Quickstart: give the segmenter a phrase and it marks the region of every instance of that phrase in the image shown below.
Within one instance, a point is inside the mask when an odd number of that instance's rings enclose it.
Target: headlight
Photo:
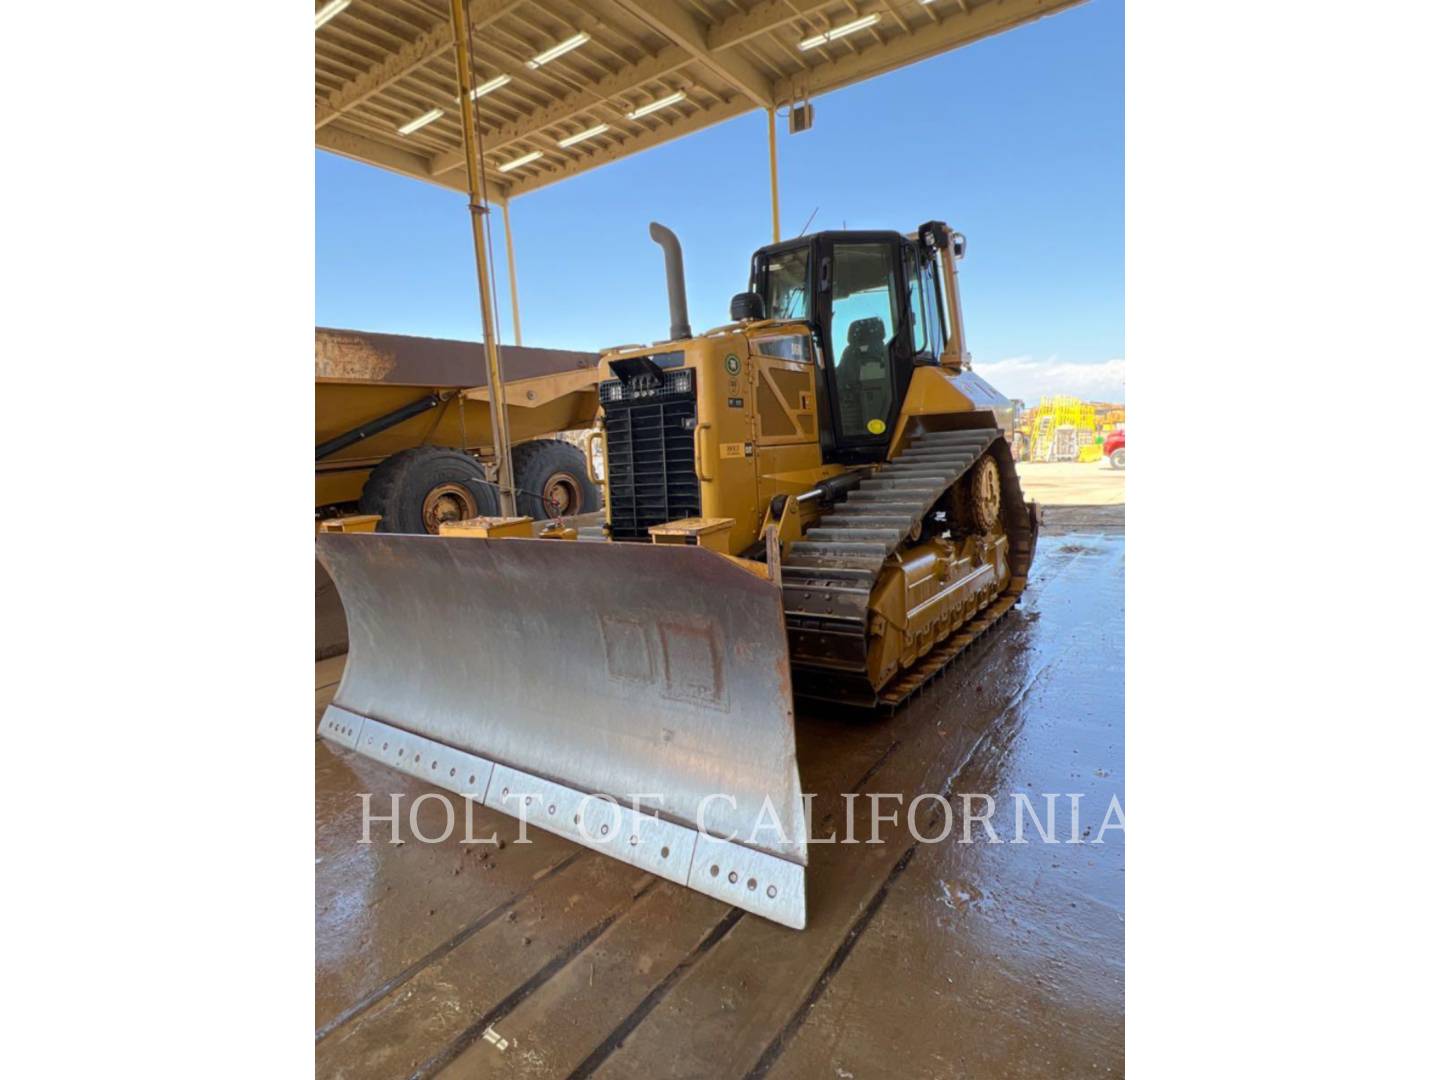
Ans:
[[[631,374],[629,378],[605,380],[599,384],[599,395],[601,404],[610,404],[664,397],[677,394],[688,395],[694,392],[694,372],[689,369],[668,369],[656,374],[645,373]]]

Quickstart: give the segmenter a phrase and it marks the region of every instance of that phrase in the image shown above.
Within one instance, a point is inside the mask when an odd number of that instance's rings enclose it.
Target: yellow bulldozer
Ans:
[[[697,335],[689,328],[680,245],[668,228],[650,226],[665,255],[671,325],[667,341],[604,352],[599,387],[605,524],[578,530],[547,526],[539,536],[525,518],[486,517],[442,527],[440,535],[320,534],[316,544],[348,612],[350,653],[342,683],[320,725],[321,736],[510,815],[790,927],[804,927],[808,820],[795,754],[794,697],[866,708],[898,706],[1014,604],[1024,587],[1038,532],[1035,506],[1024,501],[1006,439],[1012,403],[969,369],[955,271],[965,238],[935,220],[908,235],[886,231],[826,231],[759,249],[751,260],[749,289],[733,298],[730,323]]]

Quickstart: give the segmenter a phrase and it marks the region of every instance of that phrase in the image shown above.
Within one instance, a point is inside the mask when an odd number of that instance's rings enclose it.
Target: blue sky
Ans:
[[[1123,102],[1123,4],[1118,0],[1091,2],[927,61],[815,99],[815,127],[802,135],[779,134],[782,235],[793,236],[818,206],[811,228],[912,228],[937,216],[967,234],[970,250],[960,269],[969,345],[978,369],[1012,396],[1035,398],[1045,392],[1123,399]],[[727,321],[729,297],[745,287],[750,251],[771,239],[765,118],[758,111],[522,197],[511,204],[525,344],[589,349],[664,336],[668,324],[661,257],[646,231],[652,218],[673,227],[685,247],[691,319],[697,329]],[[470,233],[463,195],[317,151],[317,324],[469,340],[481,335]],[[512,341],[502,233],[496,234],[503,341]]]

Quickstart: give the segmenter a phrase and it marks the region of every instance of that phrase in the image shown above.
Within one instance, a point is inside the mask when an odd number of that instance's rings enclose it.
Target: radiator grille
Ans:
[[[611,538],[618,540],[648,540],[650,526],[700,514],[699,486],[694,459],[695,390],[687,385],[687,390],[631,400],[609,401],[605,404],[604,424],[607,450],[606,477],[609,486]]]

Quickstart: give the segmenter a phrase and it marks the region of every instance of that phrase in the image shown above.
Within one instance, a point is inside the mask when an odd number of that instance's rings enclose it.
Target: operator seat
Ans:
[[[837,373],[841,409],[842,427],[852,435],[865,432],[867,421],[872,418],[883,418],[888,414],[891,395],[884,322],[879,316],[854,320],[848,329],[848,345],[842,353]]]
[[[841,371],[851,373],[850,378],[861,379],[861,367],[876,363],[885,366],[885,329],[883,320],[877,316],[855,320],[849,327],[847,347],[842,354],[840,365]],[[870,380],[875,376],[873,371],[866,373],[865,378]]]

